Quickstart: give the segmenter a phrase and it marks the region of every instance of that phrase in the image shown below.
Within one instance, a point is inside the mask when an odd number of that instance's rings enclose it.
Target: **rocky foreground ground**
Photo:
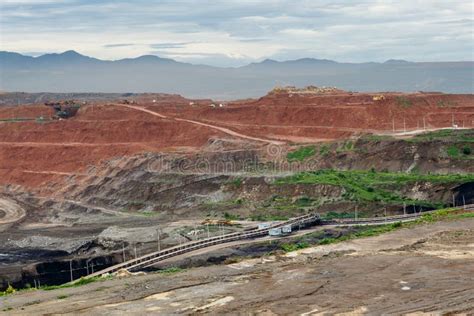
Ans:
[[[252,313],[267,315],[283,314],[314,315],[337,314],[344,315],[367,314],[373,315],[388,314],[469,314],[474,312],[474,218],[467,218],[400,229],[383,235],[310,248],[288,253],[244,260],[230,264],[190,269],[170,274],[157,273],[95,282],[87,285],[50,291],[36,290],[21,292],[0,298],[3,312],[12,315],[74,314],[103,315],[225,314]]]

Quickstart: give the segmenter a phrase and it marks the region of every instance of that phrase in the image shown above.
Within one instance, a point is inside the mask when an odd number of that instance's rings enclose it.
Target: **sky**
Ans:
[[[114,60],[152,54],[185,62],[218,66],[239,66],[269,58],[279,60],[310,58],[330,59],[342,62],[381,62],[391,59],[403,59],[411,61],[445,61],[474,60],[474,5],[472,0],[401,0],[395,1],[311,0],[128,0],[0,0],[0,50],[18,52],[30,56],[74,50],[82,54],[102,59]]]

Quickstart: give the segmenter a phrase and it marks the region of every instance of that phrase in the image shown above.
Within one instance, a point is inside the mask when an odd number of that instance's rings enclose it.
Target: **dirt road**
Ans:
[[[245,139],[272,144],[275,145],[281,145],[285,142],[254,137],[242,134],[223,127],[220,127],[215,125],[204,123],[197,121],[186,119],[172,117],[168,117],[159,113],[139,106],[135,106],[122,104],[115,104],[118,106],[126,107],[132,109],[145,112],[152,115],[165,119],[171,119],[177,121],[185,122],[206,127],[216,130],[220,131],[229,135]]]
[[[14,201],[10,199],[0,197],[0,229],[1,231],[3,225],[8,224],[10,224],[18,221],[23,218],[26,214],[25,210],[19,205]]]

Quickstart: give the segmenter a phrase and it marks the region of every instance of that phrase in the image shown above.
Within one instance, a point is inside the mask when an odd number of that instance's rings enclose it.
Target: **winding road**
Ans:
[[[0,228],[2,226],[1,225],[10,224],[16,222],[20,220],[24,217],[26,216],[26,211],[19,205],[14,201],[10,199],[0,197]]]
[[[140,111],[165,119],[169,119],[177,121],[185,122],[206,127],[223,132],[223,133],[240,138],[246,139],[259,142],[263,142],[275,145],[280,145],[285,144],[285,142],[279,141],[260,138],[255,137],[242,134],[223,127],[218,126],[197,121],[186,119],[165,116],[165,115],[159,113],[142,107],[123,104],[115,104],[116,106],[120,106]]]

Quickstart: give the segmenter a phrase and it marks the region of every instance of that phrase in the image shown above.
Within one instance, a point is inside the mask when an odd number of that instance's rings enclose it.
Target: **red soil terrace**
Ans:
[[[232,138],[250,142],[271,143],[329,141],[368,132],[389,133],[398,132],[427,128],[432,129],[452,126],[453,122],[460,127],[474,127],[474,95],[455,95],[435,93],[422,93],[410,94],[384,93],[385,100],[373,101],[374,94],[352,93],[321,94],[289,93],[284,91],[270,94],[257,100],[236,101],[223,104],[209,100],[188,100],[179,96],[162,96],[153,102],[151,97],[137,99],[137,104],[129,106],[117,103],[105,104],[91,104],[83,106],[75,117],[65,120],[47,122],[29,121],[0,121],[0,184],[17,184],[34,188],[48,181],[57,181],[73,174],[86,173],[88,166],[116,157],[144,152],[197,151],[211,138]],[[0,119],[50,117],[53,111],[43,105],[0,108]]]

